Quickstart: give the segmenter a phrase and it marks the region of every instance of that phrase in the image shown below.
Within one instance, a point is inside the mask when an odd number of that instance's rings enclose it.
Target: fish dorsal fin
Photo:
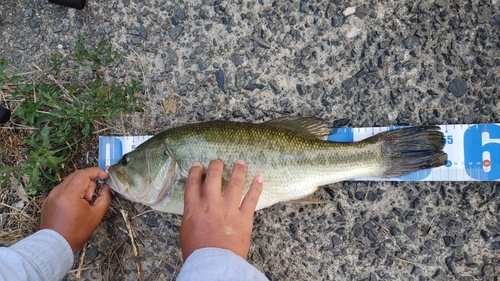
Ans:
[[[264,124],[274,126],[280,128],[285,128],[296,132],[306,137],[324,140],[326,140],[332,129],[327,122],[322,119],[315,117],[281,117],[262,123]]]

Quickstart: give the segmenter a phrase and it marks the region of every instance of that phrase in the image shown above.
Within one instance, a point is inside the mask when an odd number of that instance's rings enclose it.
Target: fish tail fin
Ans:
[[[414,127],[400,129],[383,132],[376,135],[366,141],[382,142],[382,151],[385,167],[381,177],[395,177],[411,173],[419,170],[441,166],[445,164],[447,160],[447,154],[443,151],[444,145],[444,141],[443,134],[438,126],[418,126]]]

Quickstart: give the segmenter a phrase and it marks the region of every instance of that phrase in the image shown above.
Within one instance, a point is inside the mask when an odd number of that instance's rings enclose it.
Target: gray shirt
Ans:
[[[15,280],[61,280],[71,268],[73,264],[73,254],[70,246],[66,240],[56,231],[45,229],[37,232],[9,247],[0,247],[0,281]],[[190,255],[183,266],[177,280],[268,280],[263,274],[239,256],[228,250],[216,248],[204,248],[197,250]]]

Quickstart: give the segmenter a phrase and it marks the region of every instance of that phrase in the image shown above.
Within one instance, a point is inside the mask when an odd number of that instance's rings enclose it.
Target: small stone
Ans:
[[[352,230],[354,237],[358,238],[362,235],[363,231],[363,227],[358,223],[357,223],[353,226]]]
[[[364,192],[360,191],[356,191],[355,193],[355,197],[356,199],[361,201],[364,200]]]
[[[33,13],[32,9],[29,8],[25,10],[24,15],[26,18],[32,18],[33,14]]]
[[[411,271],[410,274],[413,275],[420,275],[422,273],[422,269],[421,268],[417,266],[413,266]]]
[[[158,226],[158,218],[152,217],[154,218],[149,218],[146,223],[147,226],[150,227],[154,227]]]
[[[203,118],[205,115],[205,109],[206,108],[202,107],[197,110],[197,114],[198,116]]]
[[[461,97],[462,96],[466,93],[468,89],[466,81],[458,77],[455,77],[450,83],[448,87],[448,91],[449,91],[454,95],[457,97]]]
[[[184,20],[186,18],[186,14],[184,10],[180,7],[175,7],[177,8],[174,8],[173,12],[175,16],[181,20]]]
[[[223,70],[217,70],[215,73],[216,78],[218,85],[218,86],[225,94],[227,91],[227,86],[225,82],[225,75]]]
[[[169,36],[173,39],[176,39],[180,34],[183,30],[183,29],[182,25],[177,25],[179,26],[176,26],[170,30],[168,32]]]
[[[407,49],[413,49],[419,42],[419,38],[416,36],[410,36],[404,40],[404,44]]]
[[[263,84],[255,83],[251,83],[247,84],[244,88],[245,90],[252,91],[256,89],[263,89],[265,86]]]
[[[350,123],[350,119],[346,118],[341,118],[343,119],[338,119],[333,122],[333,126],[336,128],[344,127],[345,126],[349,124]]]
[[[356,8],[354,15],[359,18],[362,19],[363,19],[368,15],[370,14],[371,10],[364,6]]]
[[[180,19],[178,17],[174,16],[170,19],[170,21],[174,26],[178,26],[176,25],[180,24]]]
[[[373,242],[377,242],[377,237],[373,230],[370,229],[366,227],[364,229],[366,237],[371,241]]]
[[[342,82],[342,87],[347,90],[348,90],[353,87],[356,83],[356,78],[352,77],[347,79]]]
[[[41,23],[40,19],[33,19],[35,20],[31,20],[29,23],[30,28],[35,29],[35,28],[39,28]]]
[[[331,19],[331,25],[334,27],[340,27],[345,22],[345,18],[343,14],[335,14],[337,15],[333,15]]]
[[[81,19],[76,19],[75,22],[76,27],[80,29],[81,28],[84,26],[84,21]]]
[[[140,38],[138,37],[132,37],[132,38],[131,40],[132,44],[136,45],[140,44]]]
[[[418,232],[418,226],[414,225],[410,225],[404,228],[404,232],[411,240],[415,240],[416,236]]]
[[[445,281],[446,279],[446,275],[441,269],[437,269],[433,275],[432,274],[432,279],[438,281]]]
[[[434,2],[436,6],[441,7],[442,7],[446,6],[449,2],[446,0],[435,0],[435,2]]]
[[[490,237],[489,233],[485,230],[481,229],[483,230],[480,230],[480,235],[486,243],[487,242],[488,242]]]
[[[449,246],[453,244],[453,237],[449,236],[443,236],[443,239],[445,246],[449,247]]]
[[[143,39],[147,39],[148,33],[147,29],[142,25],[140,25],[139,30],[139,34]]]
[[[337,235],[333,235],[331,238],[332,243],[334,248],[337,246],[341,245],[342,241],[341,240]]]
[[[391,41],[390,40],[387,40],[383,41],[378,44],[379,48],[380,49],[384,49],[388,47],[391,43]]]
[[[349,7],[345,9],[342,13],[346,18],[348,16],[355,13],[356,11],[356,7]]]
[[[356,26],[353,27],[353,28],[349,30],[349,31],[346,35],[347,38],[351,38],[350,39],[355,37],[361,33],[362,29]]]
[[[204,63],[201,59],[198,59],[197,61],[198,69],[201,71],[203,71],[207,69],[208,67],[208,65]]]
[[[490,24],[494,27],[495,27],[499,28],[500,26],[500,14],[495,14],[497,15],[492,16],[490,20]]]
[[[301,96],[305,95],[306,91],[306,87],[304,85],[300,84],[296,84],[296,89],[300,96],[301,94]]]
[[[91,247],[87,248],[85,255],[85,258],[90,261],[92,261],[97,257],[99,253],[96,247],[90,246]]]
[[[168,48],[166,51],[168,58],[168,60],[171,64],[176,65],[178,61],[178,57],[176,52],[171,48]]]

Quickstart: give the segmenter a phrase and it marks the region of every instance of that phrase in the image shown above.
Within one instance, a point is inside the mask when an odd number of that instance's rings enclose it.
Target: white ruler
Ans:
[[[444,150],[448,155],[448,160],[445,166],[420,171],[396,178],[387,179],[373,178],[357,178],[353,180],[395,181],[500,181],[500,123],[490,123],[492,124],[440,125],[441,130],[444,134],[445,145]],[[131,151],[152,136],[125,136],[117,137],[101,136],[99,140],[99,167],[103,169],[119,160],[123,155]],[[327,139],[331,141],[348,142],[359,141],[380,132],[402,127],[369,127],[367,128],[342,128],[334,129]]]

